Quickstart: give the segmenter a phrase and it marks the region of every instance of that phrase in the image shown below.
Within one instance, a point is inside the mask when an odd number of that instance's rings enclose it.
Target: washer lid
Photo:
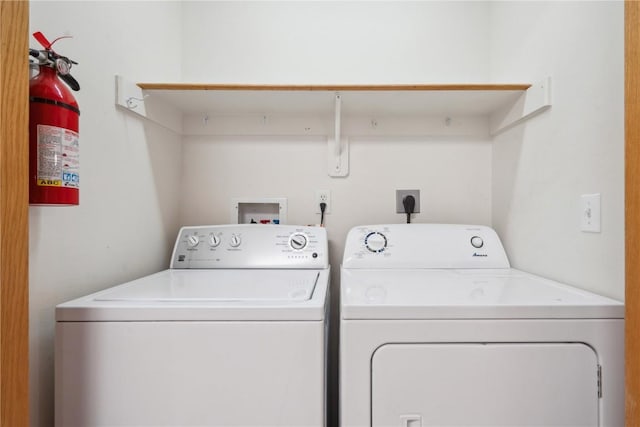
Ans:
[[[144,320],[323,320],[328,281],[328,270],[217,270],[166,270],[56,306],[56,321],[121,321]]]
[[[514,269],[414,270],[351,270],[343,268],[341,274],[342,309],[341,314],[343,319],[470,319],[509,318],[513,319],[540,318],[624,318],[624,305],[620,302]]]

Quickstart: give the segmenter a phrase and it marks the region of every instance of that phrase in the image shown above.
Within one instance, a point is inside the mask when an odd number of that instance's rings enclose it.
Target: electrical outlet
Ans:
[[[411,195],[415,198],[415,204],[414,213],[420,213],[420,190],[396,190],[396,213],[405,213],[403,202],[403,200],[406,196]]]
[[[320,207],[320,203],[326,203],[325,214],[330,213],[331,203],[330,190],[316,190],[315,199],[316,213],[321,214]]]

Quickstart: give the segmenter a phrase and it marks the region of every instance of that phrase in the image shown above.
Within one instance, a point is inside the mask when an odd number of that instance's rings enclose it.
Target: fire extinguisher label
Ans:
[[[47,125],[37,125],[37,139],[38,143],[37,168],[37,183],[41,186],[50,186],[79,188],[79,138],[78,133],[71,130],[59,127]]]

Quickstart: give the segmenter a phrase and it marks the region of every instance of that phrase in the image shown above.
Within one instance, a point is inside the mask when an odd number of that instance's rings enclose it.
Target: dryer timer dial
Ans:
[[[375,231],[367,234],[364,241],[365,246],[370,252],[379,253],[383,252],[387,246],[387,239],[385,235],[379,232]]]

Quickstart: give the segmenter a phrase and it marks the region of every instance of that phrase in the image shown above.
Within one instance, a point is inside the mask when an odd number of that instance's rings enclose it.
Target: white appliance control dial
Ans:
[[[195,235],[189,235],[187,239],[187,243],[188,247],[193,248],[194,248],[198,245],[200,241],[199,236]]]
[[[301,233],[295,233],[290,237],[289,244],[292,249],[296,250],[300,250],[304,249],[307,245],[308,241],[307,236]]]
[[[208,237],[208,242],[210,247],[218,247],[221,241],[220,237],[216,234],[214,233],[210,233]]]
[[[484,243],[483,239],[479,236],[473,236],[470,241],[472,246],[476,248],[482,248],[484,244]]]
[[[229,245],[234,248],[235,248],[239,247],[241,243],[242,243],[241,238],[238,234],[232,234],[231,239],[230,237]]]
[[[364,242],[367,249],[372,252],[377,253],[383,252],[387,246],[387,239],[385,235],[379,232],[375,231],[366,235]]]

